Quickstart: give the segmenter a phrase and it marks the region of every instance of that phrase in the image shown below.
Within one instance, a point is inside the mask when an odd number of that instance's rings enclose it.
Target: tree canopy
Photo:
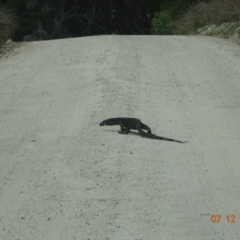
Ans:
[[[20,38],[25,35],[34,32],[41,35],[43,39],[52,39],[79,36],[84,36],[104,34],[150,34],[151,22],[155,12],[160,11],[163,9],[169,9],[173,12],[178,9],[187,2],[192,2],[195,0],[40,0],[1,0],[8,8],[14,9],[18,17],[21,28],[17,36]]]

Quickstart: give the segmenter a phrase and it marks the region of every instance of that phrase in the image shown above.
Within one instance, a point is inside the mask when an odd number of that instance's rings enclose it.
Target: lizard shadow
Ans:
[[[153,135],[157,137],[158,137],[158,139],[154,139],[150,138],[150,139],[155,140],[167,141],[171,141],[183,143],[187,142],[189,141],[182,142],[177,140],[171,139],[164,137],[158,136],[154,134],[151,135]],[[141,137],[142,138],[148,138],[141,135],[137,132],[130,131],[129,133],[133,135],[136,135]],[[118,133],[118,131],[114,130],[103,130],[105,131],[114,132]],[[120,134],[123,135],[128,135],[126,134]]]
[[[141,135],[137,132],[130,131],[129,134],[137,135],[138,136],[142,138],[147,138]],[[114,130],[104,130],[102,131],[106,131],[118,133],[118,131]],[[127,134],[118,134],[121,135],[129,135]]]
[[[143,138],[145,138],[145,137],[140,135],[140,134],[136,132],[130,131],[129,134],[131,134],[139,136]],[[102,131],[106,131],[118,133],[118,131],[114,130],[104,130]],[[122,135],[129,135],[127,134],[119,134]]]

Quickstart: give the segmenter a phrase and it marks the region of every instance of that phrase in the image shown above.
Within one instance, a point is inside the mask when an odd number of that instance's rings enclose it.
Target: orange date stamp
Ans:
[[[212,214],[210,217],[211,222],[214,223],[218,223],[220,222],[222,217],[221,214]],[[227,221],[227,223],[236,223],[236,215],[232,214],[233,215],[226,215],[225,217]]]

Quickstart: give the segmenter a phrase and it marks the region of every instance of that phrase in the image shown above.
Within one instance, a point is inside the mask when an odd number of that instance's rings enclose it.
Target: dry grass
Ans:
[[[200,2],[190,8],[187,12],[177,19],[174,23],[175,30],[174,31],[175,34],[185,34],[194,32],[197,28],[202,27],[205,25],[216,24],[221,24],[225,22],[235,22],[240,21],[240,0],[213,0],[206,2]]]
[[[13,13],[9,10],[2,6],[0,6],[0,45],[7,41],[14,33],[14,32],[17,28],[18,27],[17,20]]]

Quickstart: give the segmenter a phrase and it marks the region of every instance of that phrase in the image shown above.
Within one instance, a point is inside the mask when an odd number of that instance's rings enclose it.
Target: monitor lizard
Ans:
[[[185,143],[188,141],[180,141],[173,139],[162,137],[152,134],[150,127],[143,123],[142,123],[140,119],[134,118],[109,118],[111,119],[107,119],[101,122],[99,125],[102,126],[109,125],[107,126],[115,125],[119,125],[121,129],[118,133],[123,134],[127,134],[129,133],[131,129],[136,130],[137,130],[142,137],[146,137],[147,138],[160,140],[171,141],[181,143]],[[147,131],[147,133],[144,131],[143,130],[143,129]]]

